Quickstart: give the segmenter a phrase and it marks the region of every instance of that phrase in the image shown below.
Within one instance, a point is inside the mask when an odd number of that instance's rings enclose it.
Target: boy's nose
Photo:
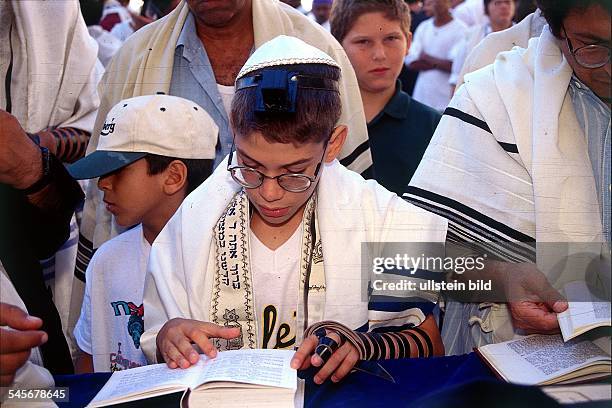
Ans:
[[[381,44],[375,44],[373,50],[373,59],[377,61],[384,60],[386,57],[384,46]]]
[[[106,175],[108,176],[103,176],[98,179],[98,188],[101,190],[110,190],[112,184],[111,179],[112,179],[112,175]]]
[[[285,191],[278,183],[277,179],[273,179],[265,178],[262,184],[259,188],[259,193],[264,200],[268,202],[273,202],[281,199],[284,195]]]

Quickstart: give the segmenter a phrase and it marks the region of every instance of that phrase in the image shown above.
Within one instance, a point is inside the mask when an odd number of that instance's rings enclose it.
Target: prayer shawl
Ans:
[[[92,132],[99,101],[96,86],[103,69],[97,61],[97,44],[89,35],[81,15],[78,0],[54,0],[36,3],[12,0],[11,5],[13,16],[12,36],[19,49],[13,49],[12,89],[14,94],[12,100],[13,111],[23,128],[28,132],[35,133],[52,126],[57,127],[72,127]],[[10,62],[10,52],[0,58],[1,72],[6,72],[6,67]],[[5,95],[6,95],[4,76],[0,82],[2,105],[2,110],[6,106]]]
[[[464,83],[464,76],[469,73],[473,72],[494,62],[497,55],[501,52],[510,50],[516,46],[523,48],[527,47],[529,39],[540,35],[543,27],[547,22],[541,15],[539,9],[526,17],[522,21],[510,28],[499,32],[492,33],[487,36],[477,45],[467,48],[471,51],[466,58],[456,83],[457,88]]]
[[[318,318],[337,321],[353,329],[384,325],[400,326],[399,316],[387,311],[368,311],[368,299],[363,290],[368,287],[362,276],[362,242],[443,242],[446,234],[446,220],[408,204],[373,181],[364,181],[362,177],[335,162],[325,165],[316,193],[316,228],[321,240],[321,255],[316,250],[313,258],[323,258],[324,272],[312,271],[312,276],[324,273],[325,295],[321,303],[323,310],[308,310],[308,325]],[[145,318],[145,332],[141,338],[141,344],[149,362],[156,362],[156,336],[161,327],[170,319],[179,317],[212,322],[211,310],[215,281],[216,255],[214,242],[217,237],[212,228],[219,227],[219,218],[230,213],[227,205],[234,200],[239,187],[231,178],[223,161],[209,179],[188,196],[154,242],[149,262],[144,298]],[[418,308],[403,312],[405,323],[420,324],[425,317]],[[260,346],[256,341],[243,341],[246,347]],[[302,328],[296,327],[299,337]],[[225,320],[232,321],[229,315]]]
[[[448,241],[477,243],[503,259],[520,262],[537,260],[538,269],[561,284],[563,271],[552,267],[572,269],[572,265],[566,265],[571,248],[560,248],[567,252],[551,253],[563,245],[548,245],[544,243],[598,243],[604,242],[598,200],[584,135],[577,121],[568,89],[572,71],[560,50],[557,40],[546,26],[540,37],[530,40],[528,49],[517,48],[500,54],[493,64],[466,76],[466,82],[453,98],[438,127],[405,196],[409,201],[449,219]],[[506,340],[514,335],[505,304],[459,304],[452,302],[447,307],[442,334],[449,354],[469,352],[473,346]],[[585,271],[584,265],[573,269]]]
[[[98,48],[94,39],[90,37],[80,11],[79,1],[73,0],[24,1],[13,0],[8,4],[0,5],[2,12],[12,13],[11,48],[8,43],[0,45],[0,75],[6,73],[10,65],[12,51],[11,88],[11,110],[27,133],[35,133],[50,127],[73,127],[92,133],[99,102],[96,86],[103,72],[103,67],[97,59]],[[71,222],[71,236],[56,255],[43,263],[48,284],[52,287],[55,303],[61,318],[64,331],[74,356],[77,347],[72,340],[72,330],[79,316],[83,288],[81,282],[74,279],[75,261],[77,251],[78,229],[75,216]],[[6,93],[4,75],[0,83],[0,108],[6,108]],[[77,299],[71,302],[73,290]],[[10,26],[2,26],[0,30],[8,30]]]
[[[187,3],[183,1],[175,10],[165,17],[139,30],[129,38],[108,66],[100,85],[101,95],[101,104],[93,133],[88,148],[88,154],[96,149],[100,130],[106,115],[112,106],[121,100],[130,97],[169,91],[176,44],[189,11]],[[297,37],[327,53],[339,64],[342,70],[342,76],[339,86],[342,100],[343,112],[339,123],[348,125],[349,135],[341,154],[350,168],[358,172],[368,169],[372,164],[367,137],[367,129],[358,84],[352,67],[340,44],[325,30],[292,8],[276,0],[258,0],[252,2],[253,22],[255,48],[282,34]],[[93,249],[119,233],[118,228],[105,208],[96,185],[92,183],[87,194],[88,198],[84,211],[81,243],[83,248],[80,255],[80,261],[86,265]]]

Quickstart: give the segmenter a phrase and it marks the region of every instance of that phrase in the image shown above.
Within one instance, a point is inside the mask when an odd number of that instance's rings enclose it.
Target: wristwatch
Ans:
[[[52,179],[51,172],[51,156],[49,151],[46,147],[39,146],[41,152],[42,166],[42,174],[41,178],[37,180],[34,184],[24,189],[17,189],[21,192],[26,195],[30,195],[38,192],[45,188],[48,184],[49,185]]]

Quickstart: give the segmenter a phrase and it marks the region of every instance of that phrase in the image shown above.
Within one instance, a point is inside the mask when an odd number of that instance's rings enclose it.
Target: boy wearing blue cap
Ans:
[[[346,126],[336,126],[341,111],[337,85],[341,72],[336,62],[323,52],[293,37],[280,36],[258,48],[238,75],[230,117],[236,140],[228,158],[183,204],[153,245],[145,290],[146,330],[141,343],[149,361],[165,360],[170,367],[188,367],[200,359],[193,343],[211,358],[220,350],[247,348],[298,348],[291,366],[303,369],[312,364],[322,367],[315,376],[314,382],[339,381],[361,360],[440,355],[444,351],[432,312],[436,294],[415,292],[412,299],[385,306],[368,303],[367,281],[362,278],[361,251],[363,242],[444,242],[446,222],[441,218],[411,206],[392,193],[340,165],[337,158],[347,134]]]
[[[108,114],[100,136],[100,149],[70,166],[69,171],[77,180],[99,177],[98,186],[103,193],[106,207],[115,216],[119,226],[134,227],[102,245],[94,255],[86,273],[86,287],[80,318],[74,330],[75,340],[85,355],[78,357],[77,368],[80,372],[95,371],[112,371],[131,368],[147,364],[140,348],[140,337],[144,330],[144,311],[142,303],[146,268],[151,244],[186,196],[211,174],[218,129],[214,122],[203,109],[193,102],[178,97],[162,95],[150,95],[126,99],[117,104]]]

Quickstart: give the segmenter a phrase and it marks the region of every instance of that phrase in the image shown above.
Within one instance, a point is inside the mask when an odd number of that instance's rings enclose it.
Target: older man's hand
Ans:
[[[32,348],[39,346],[45,343],[48,339],[47,334],[43,331],[38,330],[42,325],[42,320],[36,317],[30,316],[25,312],[16,306],[4,303],[0,303],[0,386],[10,386],[18,369],[24,365],[28,359]]]
[[[24,189],[34,184],[42,175],[42,163],[40,150],[32,140],[27,135],[16,118],[12,115],[3,110],[0,110],[0,183],[7,184],[19,189]]]

